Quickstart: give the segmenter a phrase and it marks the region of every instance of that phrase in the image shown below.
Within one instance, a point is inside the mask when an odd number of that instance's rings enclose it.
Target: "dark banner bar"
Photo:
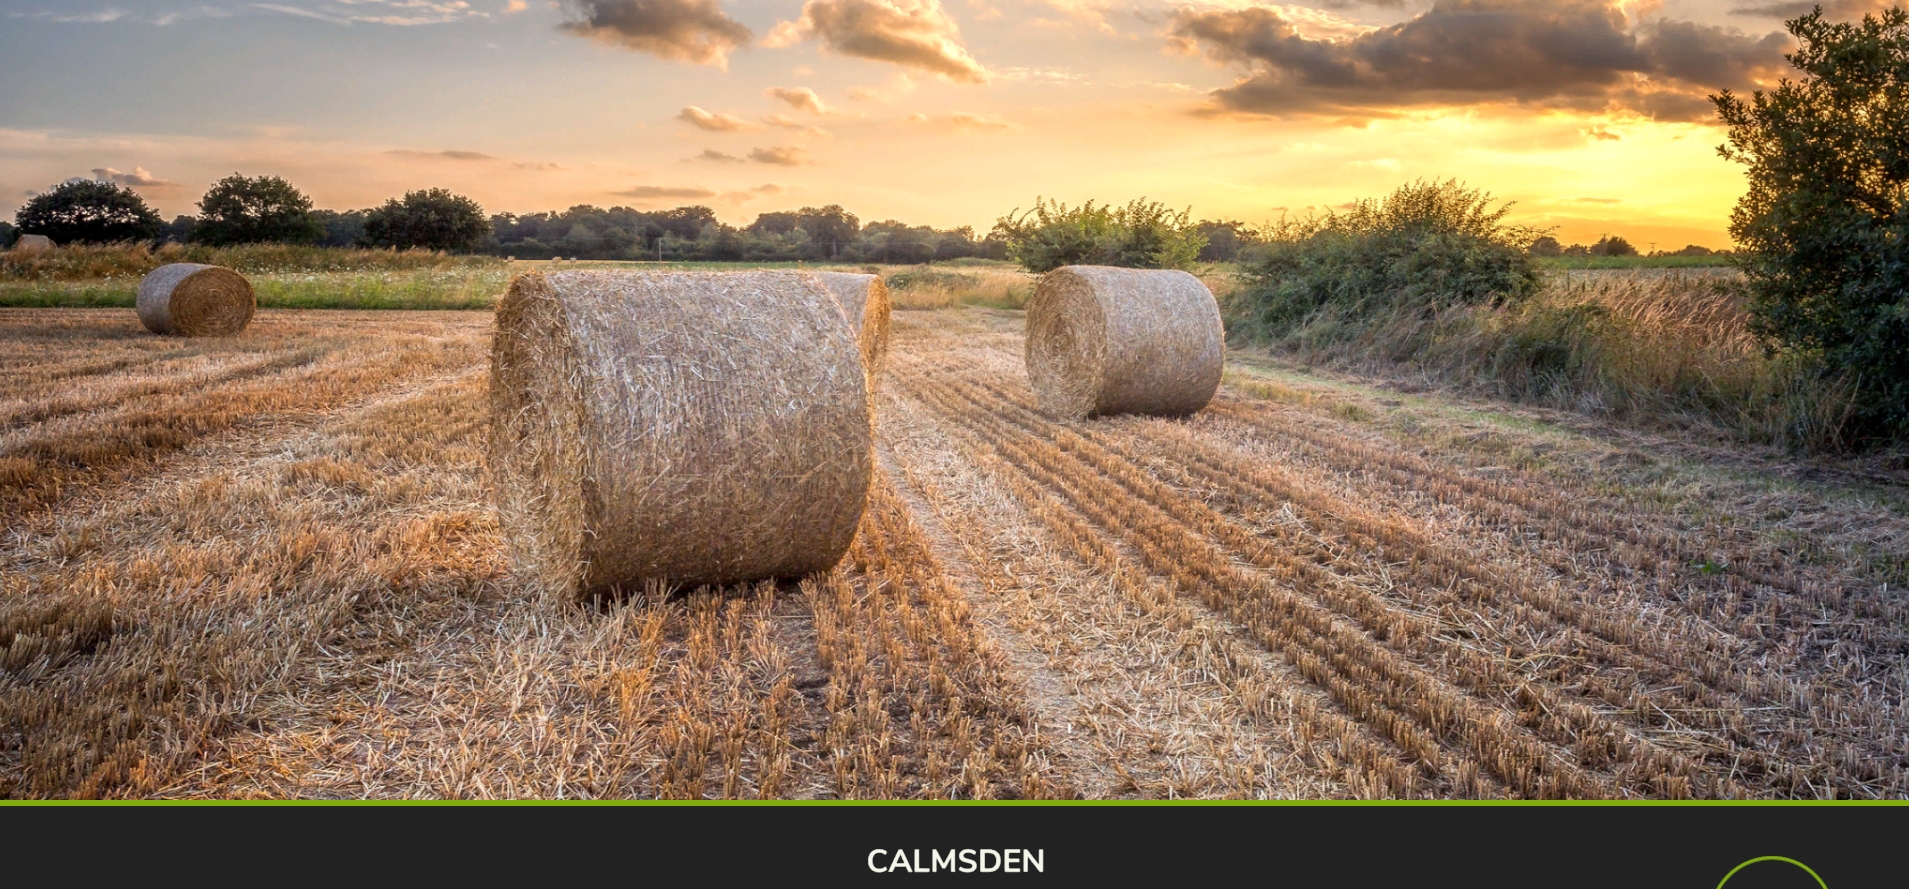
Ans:
[[[185,861],[181,856],[212,855],[225,867],[350,873],[371,879],[608,880],[616,886],[689,878],[715,882],[824,880],[825,884],[908,884],[925,879],[1120,885],[1583,887],[1692,887],[1696,889],[1841,889],[1909,886],[1902,863],[1909,841],[1909,806],[1887,805],[744,805],[562,805],[0,808],[0,845],[16,856],[112,838],[111,854],[80,852],[92,872],[117,862]]]

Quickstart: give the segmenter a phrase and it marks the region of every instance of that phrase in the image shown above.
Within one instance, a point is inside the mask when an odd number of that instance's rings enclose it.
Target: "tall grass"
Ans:
[[[1375,315],[1323,310],[1267,337],[1272,350],[1302,361],[1384,373],[1402,370],[1501,397],[1631,421],[1710,427],[1738,439],[1802,450],[1831,451],[1844,448],[1853,408],[1851,382],[1784,354],[1771,354],[1749,330],[1740,277],[1730,270],[1589,270],[1552,273],[1534,297],[1508,304],[1457,306],[1431,312],[1405,305]]]
[[[1683,255],[1621,256],[1570,256],[1540,257],[1535,260],[1539,267],[1549,269],[1649,269],[1672,268],[1733,268],[1734,257],[1729,254],[1711,254],[1698,256]]]
[[[134,282],[162,264],[191,262],[225,266],[247,275],[293,273],[504,268],[506,262],[495,257],[453,255],[435,251],[366,250],[270,244],[224,246],[168,244],[158,247],[141,245],[73,245],[36,253],[0,252],[0,283],[23,282],[108,282],[129,278]]]
[[[261,308],[324,309],[489,309],[506,288],[514,271],[504,263],[485,266],[405,269],[399,268],[339,271],[248,274]],[[135,304],[140,275],[116,275],[96,281],[0,281],[0,307],[130,307]]]
[[[1024,308],[1033,291],[1035,277],[1007,264],[993,263],[987,266],[970,263],[957,272],[938,266],[912,267],[885,275],[885,282],[890,290],[891,304],[898,309],[935,309],[961,305],[975,305],[1008,309]]]

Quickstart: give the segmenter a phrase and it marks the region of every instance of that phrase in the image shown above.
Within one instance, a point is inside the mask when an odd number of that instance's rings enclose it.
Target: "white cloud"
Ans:
[[[476,10],[463,0],[451,2],[433,2],[429,0],[332,0],[309,6],[297,6],[284,4],[252,3],[253,8],[342,25],[363,24],[378,24],[392,26],[409,26],[441,24],[464,20],[490,18],[490,13]]]
[[[697,106],[684,106],[676,117],[698,128],[709,131],[728,132],[742,131],[755,128],[750,123],[733,115],[716,112],[710,112]]]
[[[156,177],[144,168],[135,166],[131,172],[125,172],[109,167],[95,168],[90,171],[98,180],[109,181],[128,186],[145,187],[172,187],[178,183]]]

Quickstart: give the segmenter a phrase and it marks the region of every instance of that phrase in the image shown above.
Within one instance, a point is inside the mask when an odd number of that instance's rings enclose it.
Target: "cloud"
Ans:
[[[996,116],[965,112],[953,112],[941,118],[932,117],[926,113],[916,112],[900,118],[903,123],[918,124],[934,123],[938,120],[942,126],[968,130],[990,130],[994,131],[1020,129],[1018,125]]]
[[[1607,141],[1620,141],[1623,137],[1618,133],[1610,130],[1602,125],[1595,125],[1583,131],[1584,135],[1594,140]]]
[[[121,9],[109,7],[96,12],[61,15],[49,12],[21,13],[12,13],[8,17],[62,23],[99,24],[110,23],[128,19],[128,13]]]
[[[1825,21],[1851,21],[1899,4],[1897,0],[1808,0],[1808,2],[1779,2],[1753,6],[1743,6],[1730,9],[1730,15],[1786,20],[1808,15],[1816,5],[1822,6]]]
[[[383,155],[422,161],[486,162],[503,160],[498,157],[481,152],[466,150],[447,150],[429,151],[405,149],[384,150]],[[551,162],[531,161],[511,161],[510,166],[515,169],[538,171],[554,171],[570,169],[563,165]]]
[[[753,148],[749,154],[749,159],[760,163],[785,166],[797,166],[806,162],[801,148],[793,146],[779,146],[767,148]]]
[[[8,18],[68,24],[144,23],[159,26],[166,26],[179,21],[200,18],[229,18],[234,13],[225,9],[202,5],[195,8],[163,12],[156,15],[132,13],[120,8],[110,6],[95,12],[61,14],[45,11],[6,14]],[[252,4],[262,8],[273,8],[260,4]]]
[[[698,160],[729,163],[741,163],[746,160],[741,157],[710,149],[704,149],[701,153],[691,158],[691,160]]]
[[[671,187],[643,185],[609,193],[615,196],[645,200],[682,199],[703,199],[715,197],[717,193],[708,189],[689,187]]]
[[[1013,81],[1030,81],[1053,85],[1076,84],[1085,83],[1087,79],[1084,75],[1061,68],[1047,67],[1025,67],[1015,66],[1001,68],[998,73],[1003,79]]]
[[[512,14],[524,11],[528,8],[527,0],[508,0],[503,12],[506,14]]]
[[[562,0],[574,18],[559,26],[566,32],[650,53],[666,59],[726,67],[729,51],[748,44],[754,32],[722,11],[716,0]]]
[[[744,203],[760,197],[781,193],[785,190],[783,187],[772,183],[768,183],[748,189],[728,192],[718,195],[718,200],[731,203]]]
[[[799,110],[806,110],[819,115],[826,115],[831,111],[811,88],[803,87],[787,88],[779,87],[770,87],[764,91],[766,95],[776,98]]]
[[[937,0],[807,0],[798,20],[779,23],[765,40],[765,46],[786,46],[809,39],[820,40],[825,48],[838,54],[892,63],[937,74],[958,82],[986,83],[992,75],[960,44],[958,27]]]
[[[1212,60],[1246,69],[1242,80],[1212,93],[1208,112],[1274,116],[1327,115],[1370,117],[1406,106],[1509,103],[1587,110],[1625,110],[1663,119],[1704,119],[1711,113],[1705,95],[1721,88],[1741,89],[1769,79],[1782,69],[1790,38],[1779,32],[1757,37],[1731,28],[1659,19],[1632,24],[1617,0],[1435,0],[1428,10],[1401,23],[1336,40],[1305,36],[1280,9],[1269,7],[1219,10],[1184,8],[1169,16],[1169,37],[1180,50],[1203,50]]]
[[[464,0],[437,3],[430,0],[336,0],[318,4],[314,8],[281,4],[251,3],[254,8],[343,25],[363,23],[397,26],[410,26],[439,24],[475,18],[490,18],[490,14],[472,9]],[[380,15],[376,11],[381,9],[392,10]]]
[[[111,168],[95,168],[90,171],[97,180],[114,182],[126,186],[151,187],[169,187],[177,185],[177,183],[155,177],[148,171],[136,165],[130,173]]]
[[[383,152],[387,155],[419,159],[447,159],[461,161],[476,161],[495,160],[493,156],[481,152],[462,150],[423,151],[403,149],[396,149]]]
[[[721,113],[713,113],[696,106],[685,106],[677,116],[680,119],[704,130],[725,132],[740,131],[752,128],[749,123],[737,117]]]
[[[203,18],[227,18],[233,14],[228,10],[207,6],[202,6],[187,10],[183,10],[164,13],[152,19],[152,24],[163,27],[182,21]]]
[[[950,122],[959,128],[968,129],[998,130],[1018,128],[1013,124],[997,117],[983,115],[966,112],[953,112],[949,117]]]
[[[820,127],[806,124],[782,114],[772,114],[764,116],[763,121],[771,126],[789,129],[797,129],[812,135],[824,137],[832,137],[832,133]]]

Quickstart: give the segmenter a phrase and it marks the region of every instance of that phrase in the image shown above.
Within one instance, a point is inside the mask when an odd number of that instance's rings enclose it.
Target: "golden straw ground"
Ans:
[[[762,583],[553,609],[509,564],[485,463],[491,318],[473,313],[262,312],[247,337],[151,337],[118,310],[0,310],[0,606],[0,797],[943,797],[1614,796],[1885,797],[1909,796],[1909,603],[1909,499],[1901,473],[1610,431],[1578,416],[1374,387],[1369,381],[1234,362],[1215,400],[1191,418],[1121,416],[1084,424],[1050,420],[1024,381],[1022,314],[992,309],[897,313],[870,504],[842,562],[795,584]],[[861,373],[843,321],[844,374]]]

